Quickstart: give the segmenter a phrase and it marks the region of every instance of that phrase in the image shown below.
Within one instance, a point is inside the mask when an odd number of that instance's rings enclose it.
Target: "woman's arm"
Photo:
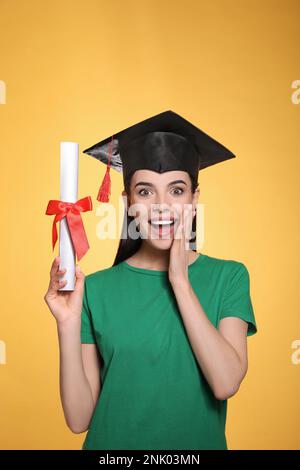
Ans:
[[[66,422],[69,428],[75,433],[81,433],[87,431],[100,391],[100,364],[98,358],[95,344],[81,344],[80,337],[81,322],[76,320],[62,325],[57,324],[60,354],[60,393],[62,405]]]
[[[100,372],[101,366],[101,360],[99,355],[98,348],[96,344],[81,344],[82,357],[85,374],[88,380],[91,390],[94,402],[94,405],[96,405],[100,394],[101,388]]]
[[[220,328],[218,332],[205,313],[190,283],[184,282],[178,283],[174,282],[172,285],[177,302],[191,345],[197,360],[216,398],[223,401],[236,393],[247,371],[247,324],[244,320],[237,318],[223,318],[220,322]]]
[[[76,266],[76,282],[74,291],[60,291],[59,289],[66,285],[66,281],[61,281],[59,277],[65,273],[65,269],[59,270],[60,257],[56,257],[51,266],[49,286],[44,298],[57,323],[60,364],[60,393],[62,405],[67,425],[75,433],[80,433],[87,430],[95,407],[100,390],[100,367],[95,344],[81,344],[81,315],[85,277],[78,266]]]
[[[188,336],[197,361],[207,380],[216,398],[220,400],[225,400],[236,393],[247,371],[247,322],[238,318],[223,318],[220,322],[220,331],[213,325],[204,311],[195,293],[189,280],[188,269],[189,252],[188,247],[188,238],[191,228],[191,221],[185,218],[181,211],[179,224],[170,250],[169,277],[185,327]]]

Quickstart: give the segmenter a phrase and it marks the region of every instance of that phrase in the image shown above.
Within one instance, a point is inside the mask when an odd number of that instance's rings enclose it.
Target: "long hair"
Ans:
[[[118,248],[114,262],[112,266],[116,265],[127,259],[138,251],[142,243],[142,238],[132,239],[129,235],[129,225],[134,221],[134,217],[129,215],[127,210],[125,206],[122,231],[122,235],[126,234],[125,238],[121,238],[119,244]],[[189,240],[189,246],[191,250],[196,252],[196,214],[195,214],[192,221],[192,232],[194,233],[194,237]],[[194,193],[198,186],[197,178],[189,173],[190,179],[191,179],[192,191]],[[130,178],[125,181],[125,190],[127,194],[129,194],[130,188]]]

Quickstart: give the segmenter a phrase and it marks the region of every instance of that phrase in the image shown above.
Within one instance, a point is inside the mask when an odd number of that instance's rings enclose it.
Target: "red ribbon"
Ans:
[[[81,199],[74,203],[65,202],[58,200],[50,200],[46,210],[46,215],[55,215],[52,228],[52,244],[54,249],[57,239],[57,232],[56,223],[66,217],[69,230],[78,261],[82,258],[89,248],[89,245],[84,228],[81,216],[81,212],[84,212],[92,210],[92,201],[90,196]]]

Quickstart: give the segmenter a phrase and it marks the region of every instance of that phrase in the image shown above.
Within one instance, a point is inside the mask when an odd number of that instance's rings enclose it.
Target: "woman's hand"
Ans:
[[[84,286],[84,280],[85,276],[77,264],[76,269],[76,282],[74,291],[59,291],[60,288],[65,286],[67,282],[66,280],[63,281],[58,278],[66,272],[66,268],[59,270],[60,257],[57,255],[52,264],[50,274],[50,281],[48,289],[44,297],[45,301],[56,320],[60,324],[73,320],[77,320],[81,318],[82,303]]]
[[[185,216],[184,211],[180,211],[179,221],[174,237],[170,250],[170,254],[168,274],[170,283],[173,284],[181,284],[185,282],[188,283],[189,281],[188,275],[189,255],[189,239],[192,225],[190,221],[191,217]]]

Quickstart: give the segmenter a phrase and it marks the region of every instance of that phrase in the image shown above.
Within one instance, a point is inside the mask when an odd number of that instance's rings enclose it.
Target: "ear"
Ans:
[[[124,190],[126,189],[124,189],[121,194],[122,194],[122,198],[125,198],[127,206],[128,208],[130,204],[130,199],[126,191]]]
[[[198,186],[193,195],[192,206],[193,204],[193,209],[196,210],[196,207],[200,193],[200,191],[199,186]]]

